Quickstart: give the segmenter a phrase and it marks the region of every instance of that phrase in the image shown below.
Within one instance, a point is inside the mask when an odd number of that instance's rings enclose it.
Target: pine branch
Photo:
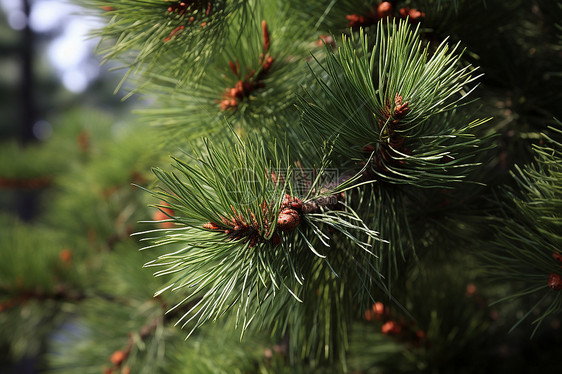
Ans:
[[[277,297],[292,297],[291,304],[302,300],[302,295],[316,290],[307,289],[306,280],[318,260],[329,271],[336,272],[349,266],[336,259],[332,264],[329,247],[331,240],[328,229],[340,233],[341,241],[348,243],[348,252],[358,252],[368,257],[372,255],[369,249],[373,240],[378,240],[375,232],[367,228],[350,208],[330,211],[329,204],[320,203],[322,195],[332,196],[337,189],[321,192],[316,180],[305,190],[303,199],[297,197],[299,190],[292,179],[293,170],[279,161],[267,162],[264,144],[255,140],[221,147],[207,143],[206,154],[198,157],[193,164],[176,159],[174,167],[179,174],[154,170],[166,189],[152,194],[167,205],[160,205],[173,211],[168,220],[176,224],[176,228],[155,231],[161,235],[146,239],[153,243],[145,248],[164,247],[170,251],[145,265],[161,267],[154,275],[171,277],[171,283],[156,294],[168,291],[180,291],[187,294],[184,302],[198,298],[199,302],[177,322],[184,326],[191,325],[191,333],[208,320],[215,320],[231,309],[235,309],[239,326],[243,333],[255,318],[259,320],[265,315],[275,315],[285,308],[287,303],[278,301]]]
[[[454,110],[468,94],[464,87],[477,79],[471,76],[470,67],[459,67],[460,57],[444,43],[430,55],[428,48],[423,48],[417,31],[413,31],[405,21],[399,24],[379,22],[375,47],[370,48],[367,36],[362,31],[358,37],[343,38],[338,54],[330,52],[322,68],[329,79],[326,83],[322,75],[315,74],[319,88],[319,92],[309,92],[298,104],[303,111],[303,124],[318,131],[306,131],[315,145],[326,141],[334,143],[334,155],[343,160],[343,166],[366,161],[367,156],[372,155],[372,162],[369,168],[374,177],[394,183],[414,185],[422,187],[443,187],[463,180],[476,164],[470,161],[486,139],[480,139],[475,136],[475,129],[487,120],[468,121],[462,116],[456,117]]]
[[[294,107],[296,100],[294,93],[301,84],[306,85],[305,64],[311,49],[320,50],[313,42],[315,36],[306,23],[297,23],[292,12],[279,4],[265,6],[261,4],[252,9],[250,18],[241,29],[239,25],[233,25],[230,33],[224,42],[224,52],[214,57],[213,62],[206,67],[205,76],[196,81],[182,81],[166,73],[146,75],[139,90],[150,95],[156,94],[158,100],[155,107],[137,111],[145,121],[159,128],[168,144],[176,139],[182,139],[182,148],[185,140],[195,141],[203,137],[210,137],[219,142],[231,133],[222,125],[226,120],[242,137],[246,134],[259,134],[264,137],[283,137],[289,124],[298,123],[298,114]]]
[[[493,251],[483,257],[490,265],[490,271],[496,279],[511,279],[524,286],[525,290],[507,296],[502,300],[512,300],[530,295],[545,295],[534,307],[547,308],[533,323],[537,325],[535,331],[546,317],[553,314],[559,314],[562,310],[562,298],[559,293],[562,288],[562,273],[560,269],[562,262],[562,237],[560,233],[562,228],[562,144],[546,136],[547,144],[533,146],[535,156],[534,163],[521,168],[517,167],[512,174],[519,191],[508,191],[505,195],[502,205],[504,216],[498,218],[497,228],[498,233],[493,243]],[[559,121],[558,126],[550,129],[557,136],[562,135]],[[527,314],[517,325],[523,321],[530,314]]]
[[[128,69],[124,79],[131,73],[146,70],[159,70],[177,78],[182,82],[200,76],[209,61],[223,45],[231,22],[246,22],[246,14],[251,2],[246,0],[194,1],[166,0],[125,0],[121,1],[101,0],[79,0],[83,5],[93,9],[95,15],[101,16],[107,19],[107,25],[92,34],[100,38],[99,53],[103,54],[105,62],[112,60],[121,60]],[[186,63],[191,65],[192,69],[183,69]]]

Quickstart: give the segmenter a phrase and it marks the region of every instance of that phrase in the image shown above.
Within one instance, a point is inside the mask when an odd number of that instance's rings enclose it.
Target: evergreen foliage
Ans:
[[[78,0],[107,23],[95,32],[104,61],[119,61],[126,70],[118,88],[127,82],[128,100],[140,95],[144,100],[125,125],[102,111],[80,110],[58,119],[57,135],[45,145],[21,149],[13,143],[2,143],[0,178],[4,201],[21,190],[40,191],[41,209],[35,220],[24,224],[9,214],[1,215],[0,256],[0,322],[2,359],[14,361],[36,355],[43,370],[60,373],[398,373],[553,372],[559,365],[562,259],[562,129],[560,121],[560,31],[562,4],[539,1],[399,0],[392,1],[124,0]],[[17,162],[7,162],[17,152]]]
[[[560,266],[562,259],[560,252],[561,245],[562,205],[562,158],[562,144],[546,136],[546,144],[534,146],[535,162],[522,168],[517,167],[513,173],[516,182],[517,190],[506,193],[506,203],[503,207],[501,221],[497,228],[498,234],[493,243],[496,250],[487,255],[490,264],[494,265],[493,275],[510,279],[516,284],[522,284],[524,288],[503,299],[507,300],[528,295],[543,295],[523,318],[528,317],[537,307],[539,314],[533,322],[537,328],[548,315],[559,313],[562,308],[559,290],[562,289]],[[562,133],[562,127],[550,128],[559,137]]]

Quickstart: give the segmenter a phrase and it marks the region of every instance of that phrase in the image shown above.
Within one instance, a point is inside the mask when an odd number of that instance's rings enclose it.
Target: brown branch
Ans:
[[[48,292],[40,290],[26,290],[1,303],[0,304],[0,312],[10,309],[17,306],[25,304],[32,300],[41,301],[53,300],[54,301],[80,301],[86,298],[85,294],[76,291],[70,290],[61,285],[54,292]],[[9,289],[5,288],[1,292],[9,292]]]

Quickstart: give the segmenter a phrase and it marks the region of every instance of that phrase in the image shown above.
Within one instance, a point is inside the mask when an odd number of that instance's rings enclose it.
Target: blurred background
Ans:
[[[100,57],[93,54],[97,39],[89,36],[90,31],[99,26],[99,20],[84,15],[84,10],[66,1],[36,0],[0,0],[0,92],[1,98],[0,135],[4,149],[2,163],[3,176],[1,208],[4,212],[17,213],[23,220],[32,220],[39,207],[37,200],[42,188],[47,186],[46,175],[31,175],[20,168],[19,173],[27,179],[38,176],[36,188],[19,189],[27,182],[17,180],[15,164],[20,165],[25,169],[38,168],[37,165],[26,165],[18,160],[18,153],[10,152],[15,146],[18,151],[25,147],[36,147],[55,138],[69,117],[93,118],[87,113],[102,112],[117,116],[125,115],[131,111],[121,101],[120,95],[113,92],[119,80],[119,73],[112,73],[109,65],[100,66]]]
[[[90,204],[82,198],[98,187],[89,181],[65,203],[57,196],[68,194],[69,179],[88,179],[77,175],[89,174],[93,179],[104,173],[91,173],[92,154],[101,154],[102,144],[110,144],[118,135],[118,127],[124,123],[129,115],[134,98],[123,104],[121,92],[113,93],[123,72],[114,72],[111,64],[101,66],[101,58],[93,53],[98,41],[88,35],[98,24],[99,20],[86,16],[83,9],[67,1],[35,0],[0,0],[0,256],[3,264],[0,271],[0,373],[36,373],[40,365],[36,358],[45,351],[45,342],[54,339],[52,326],[62,326],[74,312],[62,313],[60,299],[74,299],[72,295],[62,289],[61,284],[76,283],[68,280],[68,270],[61,275],[58,268],[61,262],[70,262],[76,251],[68,247],[72,229],[79,236],[85,236],[78,228],[92,225],[86,224],[73,226],[59,222],[60,209],[73,210]],[[36,314],[33,299],[47,302],[42,308],[47,314]],[[38,251],[37,243],[45,243],[54,250]],[[15,277],[20,286],[18,293],[9,285]],[[29,256],[37,256],[38,267],[28,260]],[[68,216],[76,221],[76,211]],[[22,329],[20,323],[28,325],[29,329]],[[131,188],[128,182],[124,181],[124,188]],[[99,222],[108,219],[98,215]],[[40,279],[49,273],[48,280]],[[82,249],[89,246],[76,244]]]

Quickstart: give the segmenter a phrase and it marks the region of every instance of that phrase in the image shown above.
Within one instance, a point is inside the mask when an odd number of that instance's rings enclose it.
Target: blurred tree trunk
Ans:
[[[21,115],[20,139],[23,144],[30,142],[34,139],[33,132],[33,125],[35,121],[35,108],[33,88],[34,88],[33,65],[33,47],[34,37],[31,29],[29,20],[31,12],[31,5],[30,0],[22,0],[24,12],[26,17],[26,25],[22,32],[21,55],[21,101],[20,105]]]
[[[26,23],[22,33],[21,53],[21,76],[20,80],[21,86],[21,95],[20,108],[21,112],[20,133],[20,140],[23,145],[27,144],[31,142],[35,139],[33,132],[33,126],[36,120],[34,96],[34,79],[33,58],[34,36],[29,22],[31,11],[31,4],[30,0],[22,0]],[[27,221],[32,219],[36,212],[37,200],[37,193],[33,190],[20,190],[18,194],[18,209],[20,218]]]

